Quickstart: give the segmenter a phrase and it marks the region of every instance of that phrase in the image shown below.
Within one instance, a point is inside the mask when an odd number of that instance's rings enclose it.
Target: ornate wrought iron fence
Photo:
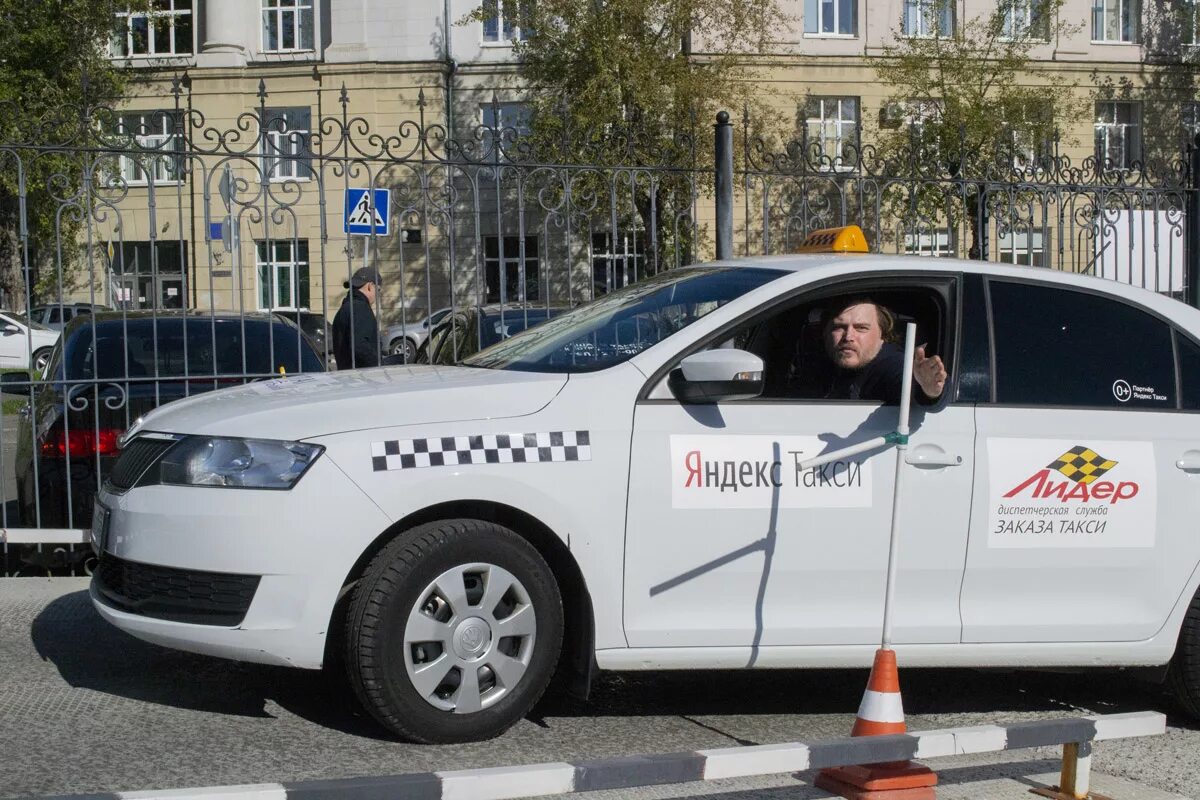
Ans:
[[[538,141],[495,98],[480,121],[450,129],[419,94],[414,118],[385,128],[352,111],[346,89],[273,99],[261,82],[254,107],[216,122],[193,102],[186,81],[177,79],[168,98],[142,112],[100,107],[58,119],[28,121],[23,138],[0,144],[0,272],[6,308],[42,309],[45,323],[68,324],[61,338],[24,328],[1,366],[21,372],[54,348],[48,368],[5,396],[0,441],[5,572],[83,571],[92,496],[111,466],[116,436],[142,412],[163,402],[226,385],[334,366],[328,327],[357,268],[377,268],[384,282],[374,307],[382,330],[375,357],[408,360],[429,339],[429,320],[440,312],[472,335],[449,338],[448,362],[554,312],[723,250],[734,257],[787,252],[813,229],[857,222],[878,251],[939,256],[973,256],[1104,275],[1182,297],[1195,284],[1185,271],[1185,211],[1197,195],[1182,156],[1163,166],[1118,170],[1085,157],[1077,168],[1066,154],[978,167],[945,163],[917,141],[903,159],[854,141],[831,154],[804,138],[775,148],[753,135],[745,116],[736,137],[727,117],[715,126],[659,135],[637,128],[562,132],[560,141]],[[261,333],[275,323],[287,334]]]

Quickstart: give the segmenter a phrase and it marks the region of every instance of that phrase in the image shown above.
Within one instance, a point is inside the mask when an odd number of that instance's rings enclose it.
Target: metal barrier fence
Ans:
[[[180,79],[166,98],[140,112],[97,107],[82,115],[28,122],[20,140],[0,144],[0,207],[0,290],[4,299],[0,327],[0,367],[8,369],[0,434],[5,574],[87,569],[84,532],[91,522],[91,498],[115,460],[118,435],[141,413],[165,402],[218,387],[336,366],[329,326],[356,269],[377,268],[383,288],[373,303],[381,334],[372,359],[451,361],[562,310],[657,273],[722,253],[737,256],[787,252],[813,229],[857,222],[878,251],[936,256],[967,256],[1097,274],[1182,298],[1200,286],[1187,264],[1200,258],[1200,247],[1186,245],[1200,228],[1186,223],[1198,193],[1185,153],[1163,165],[1136,163],[1122,170],[1088,157],[1077,165],[1058,151],[981,167],[938,158],[914,131],[911,148],[899,156],[857,141],[795,140],[777,148],[753,134],[750,118],[657,136],[638,128],[562,132],[557,141],[535,139],[511,106],[494,100],[480,122],[449,130],[420,94],[416,118],[383,127],[351,112],[346,89],[273,99],[261,82],[255,106],[230,119],[210,121]],[[428,340],[439,322],[459,334]]]

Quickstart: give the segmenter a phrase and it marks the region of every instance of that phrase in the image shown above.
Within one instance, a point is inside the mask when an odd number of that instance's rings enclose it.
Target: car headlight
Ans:
[[[167,484],[268,489],[290,489],[324,450],[319,445],[287,441],[190,436],[180,441],[163,456],[158,466],[157,482]]]

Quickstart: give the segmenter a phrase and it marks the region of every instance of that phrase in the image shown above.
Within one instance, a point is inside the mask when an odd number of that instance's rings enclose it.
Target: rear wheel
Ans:
[[[348,610],[345,640],[347,673],[359,699],[378,721],[407,740],[429,743],[474,741],[494,737],[522,719],[543,693],[551,677],[562,646],[563,613],[558,586],[547,564],[528,542],[507,528],[487,522],[460,519],[424,524],[400,536],[377,555],[354,590]]]
[[[1192,599],[1184,619],[1177,648],[1168,672],[1168,681],[1174,694],[1185,711],[1194,719],[1200,720],[1200,590]]]

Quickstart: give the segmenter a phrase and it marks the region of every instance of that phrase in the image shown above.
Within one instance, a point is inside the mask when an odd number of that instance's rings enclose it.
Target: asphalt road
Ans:
[[[242,664],[171,651],[139,642],[105,624],[90,607],[84,579],[0,579],[0,797],[272,782],[532,763],[838,737],[848,733],[865,683],[865,671],[791,671],[606,674],[587,705],[560,698],[543,702],[533,715],[497,740],[469,745],[431,747],[397,743],[361,712],[342,681],[328,674]],[[1166,737],[1099,743],[1093,769],[1185,797],[1200,797],[1200,725],[1182,718],[1162,690],[1114,673],[1080,675],[909,670],[901,674],[910,729],[927,729],[1090,713],[1158,710],[1169,714],[1170,729]],[[997,774],[1028,775],[1055,771],[1058,752],[1050,749],[975,757],[957,762],[956,770],[980,763]],[[796,790],[796,777],[778,776],[713,790],[740,799],[816,797]],[[679,796],[662,788],[639,793],[639,797]]]

